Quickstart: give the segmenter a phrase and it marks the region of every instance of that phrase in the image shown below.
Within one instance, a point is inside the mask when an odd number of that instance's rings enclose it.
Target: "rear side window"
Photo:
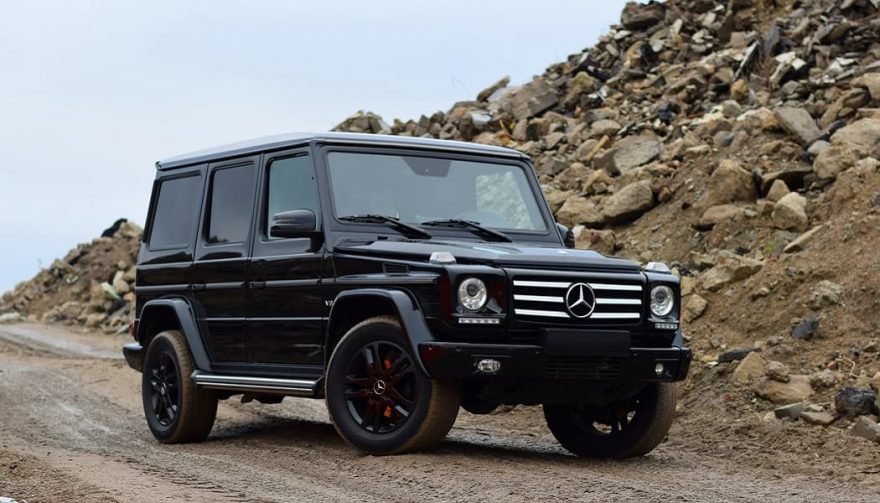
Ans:
[[[310,157],[305,155],[295,157],[273,160],[269,166],[268,173],[268,185],[267,218],[264,224],[264,231],[267,236],[272,219],[275,214],[282,212],[300,209],[311,209],[320,219],[320,210],[318,200],[318,195],[313,166]]]
[[[253,208],[254,192],[255,169],[253,165],[220,169],[214,172],[212,179],[211,198],[208,218],[209,220],[207,242],[211,244],[226,243],[240,243],[245,241],[248,236]]]
[[[168,179],[160,183],[159,192],[148,243],[149,249],[161,249],[186,248],[190,246],[194,235],[201,198],[202,180],[201,176],[189,176],[182,178]]]

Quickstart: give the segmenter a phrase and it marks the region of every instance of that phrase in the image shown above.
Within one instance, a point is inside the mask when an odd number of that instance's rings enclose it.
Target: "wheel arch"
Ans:
[[[211,367],[209,358],[192,308],[186,300],[181,298],[165,298],[151,300],[144,305],[138,320],[136,338],[145,349],[158,333],[168,330],[181,330],[192,355],[195,367],[200,370],[210,371]]]
[[[339,341],[351,327],[362,321],[375,316],[392,315],[398,319],[411,352],[419,367],[425,374],[430,376],[423,362],[418,349],[420,343],[434,340],[418,304],[409,294],[404,291],[372,288],[366,289],[348,290],[340,293],[334,301],[329,317],[325,334],[324,359],[325,369],[328,364],[330,356]]]

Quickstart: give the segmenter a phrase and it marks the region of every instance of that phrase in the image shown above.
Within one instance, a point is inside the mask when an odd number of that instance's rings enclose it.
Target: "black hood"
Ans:
[[[524,243],[494,243],[448,240],[414,241],[378,240],[367,243],[350,241],[338,243],[335,250],[348,253],[427,262],[433,252],[449,252],[455,257],[458,263],[482,264],[515,267],[541,267],[559,269],[605,270],[623,272],[640,272],[639,264],[631,260],[607,257],[594,251],[532,245]]]

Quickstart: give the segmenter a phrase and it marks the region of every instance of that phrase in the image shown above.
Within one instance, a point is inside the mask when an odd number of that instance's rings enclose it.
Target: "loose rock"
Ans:
[[[876,394],[871,389],[852,387],[846,387],[839,390],[836,395],[834,404],[838,414],[853,418],[851,417],[873,414],[875,407]]]

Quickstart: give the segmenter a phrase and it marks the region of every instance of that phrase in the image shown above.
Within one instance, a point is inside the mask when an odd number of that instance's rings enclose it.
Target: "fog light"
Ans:
[[[655,374],[659,377],[663,375],[665,371],[665,367],[663,363],[656,363],[655,368]]]
[[[483,359],[478,361],[476,366],[478,371],[482,373],[491,374],[495,374],[500,370],[501,366],[500,361],[493,359]]]

